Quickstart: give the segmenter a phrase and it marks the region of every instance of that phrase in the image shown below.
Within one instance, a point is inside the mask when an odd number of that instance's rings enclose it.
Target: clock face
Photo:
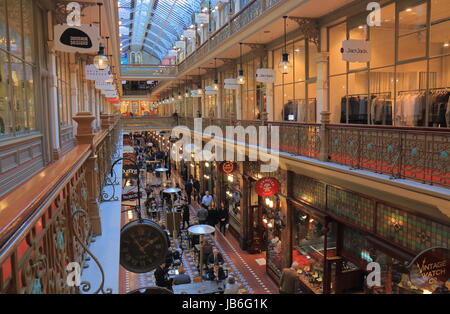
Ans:
[[[167,243],[167,239],[165,233],[160,226],[149,220],[145,219],[141,222],[137,221],[133,221],[124,226],[121,231],[120,250],[120,264],[129,271],[136,273],[144,273],[152,271],[159,265],[165,261],[168,248]]]

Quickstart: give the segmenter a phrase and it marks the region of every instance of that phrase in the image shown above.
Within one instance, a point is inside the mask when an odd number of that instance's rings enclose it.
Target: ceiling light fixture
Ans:
[[[282,55],[282,60],[279,65],[279,68],[282,74],[289,74],[291,67],[291,65],[289,61],[289,53],[287,53],[287,16],[285,16],[283,17],[284,21],[284,51]]]
[[[239,85],[243,85],[247,82],[246,81],[244,74],[242,58],[242,43],[239,43],[240,47],[240,68],[238,73],[237,82]]]

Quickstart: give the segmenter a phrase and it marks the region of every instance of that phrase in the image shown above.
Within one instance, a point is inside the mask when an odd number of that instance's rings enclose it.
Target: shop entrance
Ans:
[[[257,195],[255,188],[256,181],[250,178],[249,179],[249,183],[247,186],[247,195],[249,195],[247,202],[246,220],[247,222],[247,251],[251,253],[260,253],[266,250],[265,246],[264,236],[265,232],[265,228],[264,224],[262,220],[263,215],[262,198]]]

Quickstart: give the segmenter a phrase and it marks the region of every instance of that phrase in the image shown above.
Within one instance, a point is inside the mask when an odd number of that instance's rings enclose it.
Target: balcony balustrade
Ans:
[[[2,214],[0,221],[0,294],[13,293],[39,294],[80,293],[82,289],[90,288],[88,283],[81,283],[80,287],[69,285],[67,280],[69,272],[66,268],[69,263],[78,263],[81,272],[84,267],[92,237],[101,233],[101,229],[98,205],[102,198],[102,193],[117,147],[120,132],[117,116],[102,116],[102,130],[94,135],[91,124],[95,117],[89,114],[80,115],[74,118],[78,123],[78,145],[71,150],[60,159],[5,196],[1,201],[0,210]],[[98,291],[108,292],[101,286]]]
[[[310,124],[290,122],[276,122],[257,120],[239,120],[208,118],[202,118],[202,132],[210,125],[219,126],[226,137],[226,126],[240,126],[244,127],[264,125],[268,127],[269,137],[267,143],[271,142],[270,134],[273,127],[279,127],[279,151],[294,156],[302,156],[318,160],[347,166],[352,169],[358,169],[386,175],[396,179],[407,179],[429,184],[450,188],[450,129],[415,128],[380,126],[343,125],[327,124]],[[171,127],[174,122],[173,118],[136,117],[131,121],[141,120],[143,124],[159,126],[164,121],[170,122],[166,127]],[[194,131],[194,117],[179,117],[179,123]]]

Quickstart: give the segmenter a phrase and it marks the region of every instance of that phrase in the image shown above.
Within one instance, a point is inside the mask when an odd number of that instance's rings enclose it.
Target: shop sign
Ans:
[[[94,53],[98,52],[99,46],[99,31],[98,27],[91,25],[72,26],[68,25],[63,25],[59,24],[54,26],[55,41],[54,50],[72,53],[78,52],[79,53]]]
[[[235,78],[229,78],[224,80],[224,89],[234,90],[238,90],[240,87],[240,86]]]
[[[410,280],[416,287],[422,290],[427,290],[433,292],[436,288],[441,286],[449,280],[450,276],[450,250],[446,248],[431,248],[424,251],[415,257],[409,266],[410,270]]]
[[[343,40],[342,45],[341,52],[343,56],[343,60],[350,62],[358,62],[362,63],[366,62],[370,62],[371,56],[371,49],[369,41],[361,40]]]
[[[209,22],[209,14],[205,13],[196,13],[195,16],[195,23],[198,24],[208,24]]]
[[[275,81],[275,72],[273,69],[265,68],[261,68],[256,70],[256,80],[257,82],[270,83],[274,83]]]
[[[142,193],[134,192],[128,192],[130,193],[122,194],[122,201],[128,201],[137,199],[141,197],[142,197]]]
[[[99,81],[95,81],[95,88],[103,90],[115,90],[116,88],[115,84],[109,82]]]
[[[205,95],[218,95],[218,91],[214,89],[214,86],[206,86],[205,89]]]
[[[191,39],[195,38],[196,34],[196,31],[193,29],[186,29],[188,30],[184,30],[183,35],[185,37],[189,39]]]
[[[261,179],[257,181],[255,186],[256,192],[259,196],[263,197],[267,197],[271,196],[275,194],[279,191],[280,187],[280,182],[275,178],[271,177],[267,177]]]
[[[198,90],[191,90],[191,97],[198,98],[202,97],[203,96],[198,93]]]
[[[233,174],[237,169],[237,167],[238,167],[236,162],[228,161],[224,161],[219,164],[219,171],[227,175]]]
[[[106,69],[102,70],[97,69],[93,64],[90,64],[85,66],[85,76],[87,80],[102,81],[104,81],[110,78],[111,78],[110,66],[109,68],[109,65]]]

